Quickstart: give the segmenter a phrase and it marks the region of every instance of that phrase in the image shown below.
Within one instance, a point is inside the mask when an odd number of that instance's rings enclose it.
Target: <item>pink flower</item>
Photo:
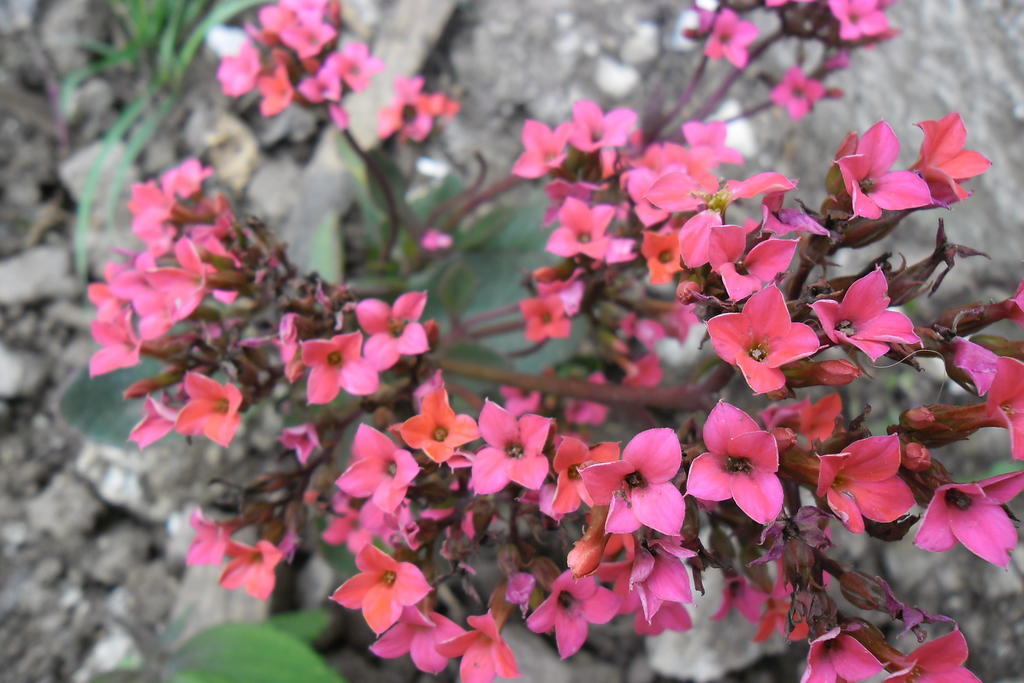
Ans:
[[[622,146],[627,143],[629,134],[638,119],[635,111],[623,108],[615,109],[605,114],[597,104],[588,100],[577,100],[573,106],[573,120],[568,142],[581,151],[590,153],[605,148]]]
[[[309,59],[317,56],[329,42],[337,36],[337,31],[328,24],[320,22],[300,23],[291,24],[280,32],[280,38],[283,43],[294,50],[300,59]]]
[[[265,540],[260,540],[255,547],[231,541],[225,553],[234,559],[224,568],[219,581],[221,586],[230,590],[242,588],[252,597],[263,600],[269,599],[275,584],[275,567],[283,558],[283,553],[273,544]]]
[[[916,124],[925,133],[918,160],[910,168],[921,172],[933,197],[937,202],[948,204],[965,198],[971,194],[960,185],[961,181],[980,175],[990,167],[992,162],[977,152],[965,149],[966,129],[960,114],[953,112],[938,120],[923,121]]]
[[[679,232],[679,250],[683,263],[689,268],[696,268],[713,261],[720,262],[728,260],[725,254],[720,252],[722,243],[738,242],[744,244],[747,231],[741,226],[723,225],[720,213],[706,209],[694,215],[684,223]]]
[[[370,395],[379,389],[379,375],[373,364],[362,357],[362,348],[363,336],[361,331],[333,336],[330,340],[310,340],[302,342],[302,360],[311,370],[307,383],[307,401],[311,404],[325,404],[331,402],[343,387],[350,394],[357,396]]]
[[[644,618],[649,624],[666,604],[687,604],[693,602],[689,576],[682,560],[697,555],[694,551],[684,548],[668,539],[651,542],[647,547],[642,545],[637,548],[629,576],[629,589],[639,597],[641,609]]]
[[[784,235],[795,231],[800,232],[828,236],[830,232],[819,223],[801,210],[782,208],[786,192],[767,193],[762,203],[762,230],[779,235]]]
[[[144,404],[144,417],[132,428],[129,439],[137,443],[141,450],[149,445],[161,439],[174,429],[178,413],[166,404],[148,395]]]
[[[909,487],[898,475],[901,460],[898,434],[875,436],[853,441],[842,453],[821,455],[817,495],[826,497],[829,506],[850,531],[861,534],[864,530],[864,517],[879,522],[891,522],[903,515],[914,505],[914,497]]]
[[[885,121],[879,121],[867,131],[857,142],[854,153],[837,159],[846,190],[852,200],[853,215],[877,220],[882,214],[882,210],[898,210],[926,206],[932,203],[927,183],[912,171],[889,171],[898,156],[900,147],[898,139],[890,126]]]
[[[844,632],[838,626],[812,641],[806,667],[800,683],[835,683],[841,680],[852,681],[863,681],[884,669],[882,663],[856,639]]]
[[[195,535],[190,545],[186,559],[186,565],[219,565],[227,552],[231,542],[232,526],[225,524],[221,524],[207,518],[198,507],[193,512],[190,518],[190,524],[195,531]]]
[[[353,458],[348,468],[336,481],[337,486],[348,495],[361,498],[370,498],[373,504],[388,513],[394,512],[404,498],[410,484],[421,470],[410,452],[399,448],[384,434],[365,424],[360,424],[355,435],[352,449]]]
[[[713,264],[713,269],[721,275],[730,300],[740,300],[759,290],[765,283],[773,281],[781,273],[788,269],[798,244],[798,240],[769,239],[758,243],[745,253],[745,240],[741,238],[729,240],[732,244],[720,243],[721,253],[715,255],[716,259],[724,257],[723,261]],[[728,236],[735,233],[718,230],[718,234]]]
[[[269,74],[258,76],[256,84],[263,98],[260,105],[260,111],[263,116],[268,117],[278,114],[290,105],[294,96],[294,91],[286,67],[279,62]]]
[[[776,390],[786,385],[785,376],[779,368],[788,363],[813,355],[819,348],[817,336],[808,325],[791,321],[784,297],[777,287],[770,285],[749,298],[741,312],[721,314],[710,319],[707,324],[713,347],[723,360],[738,367],[752,390],[758,394]]]
[[[278,441],[287,448],[294,450],[300,464],[305,465],[313,451],[321,447],[319,437],[314,424],[310,423],[303,424],[283,429]]]
[[[681,466],[681,448],[674,430],[666,428],[641,431],[627,444],[619,461],[596,464],[580,469],[584,482],[596,505],[611,505],[605,527],[606,533],[632,533],[643,525],[667,535],[678,535],[684,519],[685,511],[682,495],[672,481]]]
[[[208,290],[206,280],[207,276],[217,272],[214,267],[202,261],[197,247],[189,238],[182,238],[174,244],[174,253],[180,267],[176,268],[167,267],[151,269],[145,273],[145,281],[167,302],[172,322],[183,320],[193,313],[201,303]]]
[[[203,166],[197,158],[190,158],[185,160],[177,166],[166,171],[162,175],[160,181],[164,192],[171,196],[187,199],[198,195],[202,189],[202,182],[213,174],[213,168]]]
[[[131,196],[128,206],[132,214],[132,232],[147,245],[147,249],[155,256],[159,256],[169,251],[174,238],[174,231],[168,222],[176,202],[174,196],[164,191],[153,180],[145,183],[136,183],[131,186]]]
[[[567,318],[564,304],[561,297],[557,293],[528,299],[521,300],[519,305],[526,324],[524,335],[527,340],[537,342],[550,338],[568,338],[571,333],[571,321]]]
[[[756,38],[759,32],[755,24],[740,19],[738,14],[731,9],[726,8],[720,11],[716,16],[711,35],[708,39],[705,47],[704,54],[711,59],[720,59],[724,57],[739,69],[744,69],[748,61],[748,47]]]
[[[369,647],[372,653],[383,658],[396,658],[409,653],[417,669],[427,673],[438,674],[448,665],[449,657],[440,654],[437,650],[438,643],[454,638],[466,632],[455,623],[436,611],[425,615],[414,607],[405,607],[397,623]]]
[[[952,343],[954,351],[953,362],[956,367],[962,370],[967,374],[977,391],[978,395],[985,395],[989,390],[995,378],[999,356],[986,348],[980,345],[958,336]]]
[[[580,651],[588,635],[588,624],[605,624],[615,616],[620,606],[620,598],[609,589],[599,586],[593,576],[576,580],[570,571],[565,571],[553,582],[549,596],[540,604],[525,622],[528,628],[537,633],[545,633],[554,629],[559,655],[563,660]]]
[[[452,246],[453,242],[452,236],[446,233],[433,229],[426,230],[421,238],[421,246],[428,251],[436,251],[446,249]]]
[[[712,621],[725,619],[735,609],[748,621],[752,623],[758,623],[762,606],[768,597],[765,593],[752,586],[743,576],[735,574],[727,574],[722,596],[722,602],[712,617]]]
[[[120,315],[107,321],[97,320],[91,323],[91,330],[94,340],[103,347],[95,352],[90,359],[89,366],[90,378],[122,368],[133,367],[139,363],[142,342],[134,328],[131,310],[124,310]]]
[[[879,5],[879,0],[829,0],[829,6],[836,19],[840,22],[840,37],[846,41],[853,41],[883,34],[889,29],[888,20]]]
[[[308,101],[316,103],[325,101],[335,102],[341,99],[342,94],[341,57],[340,53],[332,53],[325,60],[316,74],[306,77],[299,83],[298,90]]]
[[[581,468],[593,463],[610,462],[619,460],[619,446],[614,443],[602,443],[590,448],[578,438],[566,435],[559,443],[553,462],[553,468],[557,476],[556,488],[551,506],[554,512],[560,514],[568,514],[577,510],[582,500],[589,506],[593,506],[593,500],[584,483],[581,473]]]
[[[185,374],[184,385],[185,391],[190,400],[182,409],[176,418],[175,429],[184,435],[195,435],[201,433],[222,446],[227,447],[240,425],[239,409],[243,400],[240,390],[231,383],[221,384],[194,371]]]
[[[980,683],[980,679],[963,666],[968,656],[967,643],[962,633],[957,629],[950,633],[926,643],[904,657],[905,668],[891,674],[884,680],[898,683]]]
[[[743,164],[743,155],[737,150],[726,146],[727,126],[725,122],[719,121],[703,122],[694,120],[685,122],[682,126],[682,131],[687,143],[694,151],[706,154],[713,158],[715,165],[725,163],[738,165]]]
[[[418,321],[422,315],[427,301],[427,292],[409,292],[399,296],[392,307],[378,299],[364,299],[357,304],[356,313],[360,326],[369,336],[366,342],[364,353],[366,358],[379,370],[383,371],[395,365],[402,355],[419,355],[429,350],[429,344],[425,330]]]
[[[549,467],[549,462],[543,451],[553,420],[529,413],[517,419],[504,408],[488,399],[480,413],[479,426],[480,434],[488,445],[478,451],[473,461],[470,485],[476,493],[481,495],[495,493],[503,489],[511,480],[529,489],[538,489],[546,478]]]
[[[792,119],[799,120],[811,111],[816,102],[825,96],[825,87],[821,82],[806,76],[799,66],[793,66],[787,71],[782,80],[771,92],[771,99],[778,106],[785,108]]]
[[[520,674],[513,651],[500,635],[499,628],[492,613],[488,610],[487,614],[467,617],[467,621],[473,630],[437,644],[438,653],[446,657],[462,657],[460,665],[460,678],[465,683],[491,683],[497,675],[506,678],[517,678]]]
[[[1024,363],[1013,358],[999,357],[996,362],[996,373],[989,389],[986,405],[988,415],[1001,422],[1010,432],[1012,458],[1024,460]]]
[[[355,92],[361,92],[369,86],[372,76],[385,70],[384,63],[379,59],[370,55],[368,46],[364,43],[355,42],[346,44],[339,54],[340,59],[339,68],[340,75],[348,86]]]
[[[1017,544],[1017,530],[1003,506],[1024,488],[1024,471],[1017,471],[970,483],[942,485],[937,488],[929,505],[914,540],[915,545],[933,552],[941,552],[949,549],[958,541],[975,554],[989,562],[1004,567],[1009,563],[1009,553]]]
[[[781,510],[783,499],[782,487],[777,475],[779,461],[776,441],[770,433],[759,429],[757,423],[744,412],[720,400],[708,417],[703,430],[703,439],[708,451],[697,457],[690,466],[687,482],[687,493],[700,499],[718,501],[732,498],[744,513],[759,524],[766,524],[776,518]]]
[[[217,70],[217,76],[224,94],[233,97],[239,97],[251,91],[256,85],[256,81],[261,69],[260,52],[246,39],[236,55],[224,57]]]
[[[499,387],[499,391],[505,400],[505,407],[508,412],[517,417],[529,412],[535,412],[540,409],[542,394],[538,391],[527,392],[517,387],[507,386],[504,385]]]
[[[874,361],[889,351],[889,343],[919,344],[920,340],[910,319],[900,312],[887,310],[890,300],[887,294],[888,280],[879,268],[869,274],[857,280],[847,288],[841,303],[831,300],[816,301],[810,305],[817,315],[828,338],[835,343],[848,343],[861,350]]]
[[[365,619],[372,630],[380,635],[398,621],[405,607],[413,606],[430,593],[431,587],[418,567],[408,562],[399,562],[371,544],[367,544],[358,553],[355,561],[360,573],[347,580],[331,595],[331,599],[350,609],[361,608]]]
[[[591,207],[576,198],[568,197],[557,214],[561,226],[553,231],[546,245],[547,251],[563,257],[570,257],[580,254],[599,260],[603,259],[608,251],[611,242],[605,233],[615,214],[615,208],[610,205],[598,205]]]
[[[528,119],[524,124],[521,136],[524,151],[513,165],[512,173],[520,177],[529,179],[542,177],[550,170],[558,168],[566,158],[565,148],[571,129],[571,124],[565,123],[553,130],[539,121]]]

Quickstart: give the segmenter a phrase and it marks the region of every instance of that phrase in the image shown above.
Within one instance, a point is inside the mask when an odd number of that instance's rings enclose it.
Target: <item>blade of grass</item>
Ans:
[[[174,76],[174,81],[180,81],[190,65],[210,28],[218,24],[224,23],[245,10],[260,4],[264,4],[266,0],[229,0],[215,6],[191,32],[178,54],[177,65]]]
[[[128,45],[93,62],[69,73],[62,82],[60,96],[60,107],[62,111],[66,112],[69,98],[74,89],[83,82],[93,76],[127,62],[137,61],[138,51],[133,45]]]
[[[108,229],[114,224],[114,216],[117,203],[126,182],[127,172],[140,153],[143,147],[151,138],[160,123],[168,115],[177,99],[171,95],[167,95],[162,100],[154,112],[146,118],[133,133],[115,170],[105,197],[104,213],[106,225]]]
[[[76,270],[83,279],[87,273],[87,237],[90,226],[91,214],[104,164],[115,144],[122,139],[132,124],[143,114],[152,94],[152,88],[137,98],[126,108],[104,136],[98,156],[92,165],[87,176],[77,208],[73,237],[74,254]]]

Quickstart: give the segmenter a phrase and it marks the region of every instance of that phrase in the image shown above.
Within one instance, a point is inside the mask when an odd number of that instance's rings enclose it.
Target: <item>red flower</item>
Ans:
[[[240,425],[239,409],[243,399],[240,390],[230,383],[223,385],[196,372],[188,372],[185,377],[184,388],[190,400],[178,414],[175,424],[175,430],[186,435],[194,435],[202,433],[215,442],[227,447]]]

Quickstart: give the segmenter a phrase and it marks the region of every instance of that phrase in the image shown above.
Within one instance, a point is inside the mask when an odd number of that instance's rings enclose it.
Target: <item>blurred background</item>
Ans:
[[[275,415],[259,415],[230,449],[174,441],[141,452],[123,443],[125,419],[81,393],[80,373],[93,349],[85,281],[98,275],[113,245],[131,245],[128,187],[194,155],[215,167],[218,187],[236,201],[239,213],[257,215],[280,231],[301,263],[314,264],[322,225],[337,240],[355,193],[329,122],[294,106],[276,118],[262,119],[251,100],[231,101],[218,90],[215,51],[227,51],[252,0],[0,0],[0,648],[0,681],[86,681],[121,664],[155,656],[216,622],[263,621],[278,611],[319,608],[339,582],[337,568],[317,555],[297,563],[270,604],[218,588],[216,567],[185,567],[191,509],[211,499],[209,482],[216,477],[243,479],[256,466],[247,455],[271,448],[280,424]],[[695,48],[679,36],[684,3],[659,0],[345,0],[345,22],[351,37],[368,42],[395,73],[425,73],[431,85],[463,102],[460,116],[423,150],[402,152],[425,186],[448,173],[473,174],[480,154],[492,179],[502,177],[520,151],[519,130],[525,117],[552,124],[568,119],[574,99],[640,107],[649,98],[677,96],[697,59]],[[885,118],[903,141],[902,163],[912,163],[921,136],[913,124],[959,110],[969,130],[968,145],[993,160],[992,170],[969,184],[976,195],[944,215],[949,238],[990,254],[959,264],[935,299],[912,313],[927,319],[947,301],[1004,299],[1020,281],[1024,242],[1019,206],[1024,169],[1024,5],[1019,0],[901,0],[888,14],[903,34],[857,58],[828,85],[844,89],[844,98],[824,101],[798,124],[777,108],[730,129],[730,141],[746,155],[749,173],[772,169],[802,179],[799,196],[813,206],[823,196],[822,180],[841,137]],[[592,649],[563,664],[547,641],[520,629],[509,636],[528,681],[648,681],[664,677],[701,681],[795,681],[804,650],[775,640],[747,645],[745,621],[709,621],[719,602],[714,585],[694,613],[695,630],[627,648],[614,632],[597,631]],[[972,649],[971,667],[985,681],[1022,681],[1024,633],[1023,554],[1004,572],[958,548],[939,558],[902,543],[881,549],[877,541],[841,539],[864,570],[882,572],[907,601],[958,619]],[[331,638],[319,641],[329,660],[351,680],[416,680],[410,665],[379,666],[365,652],[371,636],[358,621],[332,615]],[[990,474],[994,462],[1007,459],[1006,435],[1001,430],[946,449],[947,462],[961,478]],[[936,227],[934,216],[904,223],[897,235],[862,255],[917,258],[931,251]],[[951,398],[933,377],[902,368],[884,377],[894,405]],[[355,133],[372,138],[375,108],[390,98],[390,84],[381,79],[351,111]],[[727,105],[726,116],[766,97],[764,85],[751,85]],[[783,51],[754,69],[777,73],[795,57]],[[77,417],[69,425],[61,403]]]

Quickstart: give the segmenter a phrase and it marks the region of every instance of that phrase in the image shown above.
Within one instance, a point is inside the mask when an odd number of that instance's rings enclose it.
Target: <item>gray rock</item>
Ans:
[[[261,164],[251,179],[246,193],[248,201],[252,203],[252,213],[271,225],[277,224],[286,216],[298,197],[296,190],[301,169],[290,157],[281,156]]]
[[[115,585],[122,582],[132,567],[142,562],[146,557],[149,545],[148,533],[135,524],[125,522],[118,524],[97,538],[91,543],[87,562],[83,565],[88,575],[97,581],[110,585]]]
[[[93,526],[103,507],[87,487],[72,475],[65,471],[56,476],[42,492],[27,502],[26,507],[29,524],[39,533],[47,533],[59,540],[66,540],[90,530]]]
[[[90,60],[90,54],[82,45],[82,41],[73,39],[77,36],[95,37],[101,34],[99,27],[110,17],[107,12],[97,11],[97,5],[89,0],[64,0],[50,4],[40,23],[40,34],[43,47],[54,61],[58,72],[65,74],[78,67],[84,66]]]
[[[47,367],[42,357],[30,352],[11,350],[0,341],[0,399],[7,399],[32,396],[42,387],[47,375]]]
[[[33,21],[37,8],[38,0],[5,0],[0,6],[0,35],[8,35],[28,28]]]
[[[0,305],[7,305],[31,303],[48,298],[69,296],[77,293],[77,286],[69,271],[70,267],[70,259],[66,247],[44,245],[25,250],[10,258],[0,261]]]
[[[296,106],[292,106],[275,116],[265,119],[260,119],[258,127],[258,140],[265,149],[285,140],[292,143],[301,142],[310,138],[317,131],[317,117],[311,110]]]
[[[120,627],[112,626],[107,631],[96,643],[89,652],[85,660],[72,677],[72,683],[86,683],[94,679],[98,675],[112,671],[125,659],[138,657],[139,653],[136,644],[129,634]]]
[[[771,638],[761,643],[751,642],[757,627],[748,622],[736,611],[718,622],[710,618],[717,610],[722,592],[723,579],[719,571],[711,571],[704,574],[705,596],[696,595],[695,609],[691,611],[694,627],[686,632],[667,631],[661,635],[649,638],[647,644],[652,668],[659,674],[676,679],[691,679],[699,683],[716,681],[728,673],[742,669],[765,655],[783,651],[787,645],[781,638]]]
[[[115,202],[115,223],[119,225],[130,225],[130,217],[126,205],[129,195],[130,185],[138,180],[139,176],[134,164],[129,165],[123,176],[123,185],[119,188],[115,186],[115,178],[126,154],[126,145],[119,141],[113,144],[103,157],[103,141],[99,141],[82,148],[61,163],[58,172],[60,180],[77,202],[81,200],[90,176],[98,166],[99,179],[92,207],[90,221],[95,227],[105,222],[106,207],[112,192],[118,192]],[[121,247],[127,242],[121,242]]]
[[[623,43],[620,52],[620,57],[624,63],[632,65],[643,65],[658,57],[660,46],[659,36],[660,32],[657,24],[647,21],[637,23],[628,39]]]

